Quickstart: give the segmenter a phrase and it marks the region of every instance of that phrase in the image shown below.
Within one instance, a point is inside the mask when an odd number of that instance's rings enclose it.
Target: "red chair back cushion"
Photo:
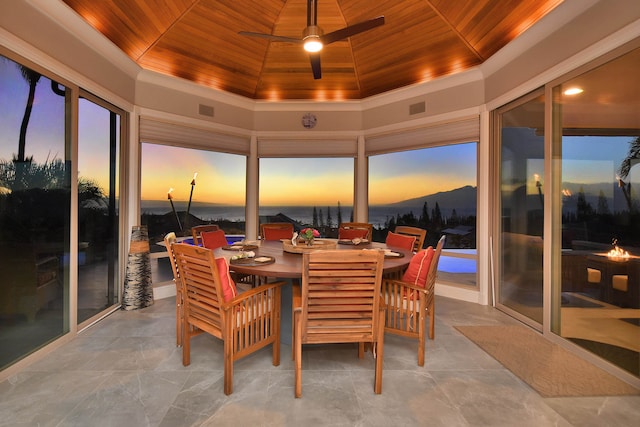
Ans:
[[[431,262],[434,255],[434,249],[430,245],[428,248],[420,251],[413,256],[407,269],[402,277],[402,281],[414,284],[425,289],[427,276]]]
[[[352,229],[339,229],[339,239],[346,239],[351,240],[357,238],[364,239],[368,239],[368,229],[363,229],[354,228]]]
[[[228,245],[226,238],[225,232],[222,230],[217,230],[215,231],[201,232],[201,238],[203,247],[210,249],[216,249]]]
[[[293,236],[293,231],[290,229],[264,227],[263,232],[264,230],[264,240],[270,240],[291,239]]]
[[[386,240],[386,245],[390,247],[394,247],[403,249],[408,251],[412,251],[415,243],[415,236],[410,236],[398,234],[393,232],[389,231]]]
[[[233,299],[237,294],[237,289],[235,283],[231,277],[228,264],[225,258],[221,257],[222,258],[216,258],[216,262],[219,275],[221,281],[224,301],[227,302]]]

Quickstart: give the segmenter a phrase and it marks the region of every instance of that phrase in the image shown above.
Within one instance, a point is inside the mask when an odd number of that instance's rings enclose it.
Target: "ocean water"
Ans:
[[[192,203],[190,213],[203,220],[215,222],[216,220],[225,219],[232,221],[243,221],[245,217],[245,206],[226,206],[198,203]],[[260,207],[259,216],[269,216],[281,213],[303,224],[313,224],[313,207],[305,206],[276,206],[274,207]],[[404,215],[411,212],[418,218],[423,207],[407,208],[401,208],[389,206],[376,206],[369,208],[369,222],[376,227],[381,227],[391,218],[397,215]],[[171,212],[170,202],[152,201],[142,200],[141,205],[141,213],[161,215]],[[333,225],[337,225],[338,215],[338,210],[337,206],[323,207],[317,207],[318,215],[322,209],[322,216],[326,224],[327,221],[327,213],[330,212]],[[349,222],[352,214],[352,207],[341,206],[342,222]],[[186,211],[188,205],[183,202],[174,202],[176,211]]]

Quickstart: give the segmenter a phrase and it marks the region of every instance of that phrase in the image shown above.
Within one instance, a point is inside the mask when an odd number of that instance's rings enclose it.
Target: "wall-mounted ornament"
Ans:
[[[302,125],[307,129],[311,129],[315,127],[317,123],[317,117],[312,113],[307,113],[302,116]]]

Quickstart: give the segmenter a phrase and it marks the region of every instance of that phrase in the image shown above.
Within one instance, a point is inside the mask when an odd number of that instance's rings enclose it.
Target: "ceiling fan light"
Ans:
[[[312,53],[318,52],[322,50],[323,46],[322,42],[318,39],[320,38],[316,36],[308,36],[304,41],[304,47],[305,51]]]

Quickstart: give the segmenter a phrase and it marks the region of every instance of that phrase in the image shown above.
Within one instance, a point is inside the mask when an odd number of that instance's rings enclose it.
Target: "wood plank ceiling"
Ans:
[[[326,33],[382,15],[386,18],[383,26],[325,46],[321,54],[322,79],[314,81],[307,54],[300,45],[238,35],[241,30],[300,38],[307,22],[307,0],[62,0],[143,68],[257,100],[342,100],[361,99],[403,87],[459,72],[480,64],[560,4],[559,0],[318,0],[318,24]]]

